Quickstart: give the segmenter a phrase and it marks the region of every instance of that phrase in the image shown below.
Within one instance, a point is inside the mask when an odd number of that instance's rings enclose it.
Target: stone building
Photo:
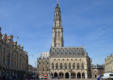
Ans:
[[[91,76],[91,65],[90,67],[91,63],[91,60],[88,56],[87,52],[86,51],[83,47],[72,47],[74,48],[68,47],[52,47],[50,50],[50,72],[51,76],[55,77],[64,78],[90,78]]]
[[[37,75],[37,68],[32,66],[33,65],[28,65],[28,74],[32,76],[35,75]]]
[[[100,65],[96,64],[98,65],[92,65],[92,78],[96,78],[100,75],[103,75],[104,73],[104,65]]]
[[[41,77],[43,74],[49,74],[49,52],[43,52],[40,57],[39,59],[38,57],[38,64],[37,62],[38,66],[38,73]]]
[[[22,76],[22,74],[23,74],[27,71],[28,67],[28,56],[26,51],[24,51],[23,47],[17,44],[17,42],[14,42],[13,39],[13,35],[8,36],[7,34],[2,34],[1,31],[1,26],[0,29],[0,73],[1,75],[12,76],[10,75],[15,76],[13,75],[18,76]]]
[[[113,54],[111,54],[111,55],[106,57],[105,62],[105,70],[106,74],[108,72],[113,72]]]
[[[52,44],[47,57],[43,59],[43,58],[40,57],[38,60],[38,70],[39,76],[44,75],[42,74],[47,74],[50,76],[48,77],[63,79],[79,79],[83,78],[84,79],[91,78],[91,62],[92,62],[90,57],[89,57],[87,52],[84,47],[64,47],[63,32],[62,22],[61,17],[61,12],[58,1],[57,4],[57,5],[55,9],[54,20],[54,25],[52,29]],[[47,69],[46,70],[40,65],[46,66]]]

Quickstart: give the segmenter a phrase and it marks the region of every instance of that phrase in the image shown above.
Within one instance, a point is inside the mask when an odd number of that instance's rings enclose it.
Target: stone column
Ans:
[[[63,77],[65,80],[65,74],[64,72],[64,77]]]
[[[59,77],[59,73],[57,73],[57,80]]]
[[[88,75],[87,77],[87,73],[85,73],[85,79],[87,79]]]
[[[69,80],[71,80],[71,73],[69,73]]]
[[[77,78],[77,72],[75,76],[76,76],[76,80]]]

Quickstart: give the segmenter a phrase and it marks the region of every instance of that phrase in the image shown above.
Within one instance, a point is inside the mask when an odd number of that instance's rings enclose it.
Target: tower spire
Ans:
[[[57,4],[59,4],[59,0],[57,0]]]
[[[53,32],[52,36],[53,34],[52,39],[52,47],[63,47],[64,46],[63,35],[63,30],[61,18],[61,13],[59,5],[59,0],[57,0],[57,5],[55,9],[54,20]]]
[[[59,5],[59,0],[57,0],[57,4],[55,9],[54,22],[54,27],[62,27],[61,20],[61,13]]]

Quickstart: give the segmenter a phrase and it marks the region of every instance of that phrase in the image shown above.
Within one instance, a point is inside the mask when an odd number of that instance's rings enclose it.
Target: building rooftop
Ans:
[[[41,59],[45,59],[49,58],[49,52],[45,52],[41,53],[40,59],[41,57]]]
[[[87,54],[86,50],[82,47],[52,47],[50,50],[50,57],[55,57],[55,58],[59,57],[57,58],[62,57],[72,57],[70,58],[75,57],[73,58],[78,57],[83,57],[87,56]]]

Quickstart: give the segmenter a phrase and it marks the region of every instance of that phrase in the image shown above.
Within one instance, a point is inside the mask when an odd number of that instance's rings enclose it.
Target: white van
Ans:
[[[102,80],[113,80],[113,73],[105,73],[102,78]]]

